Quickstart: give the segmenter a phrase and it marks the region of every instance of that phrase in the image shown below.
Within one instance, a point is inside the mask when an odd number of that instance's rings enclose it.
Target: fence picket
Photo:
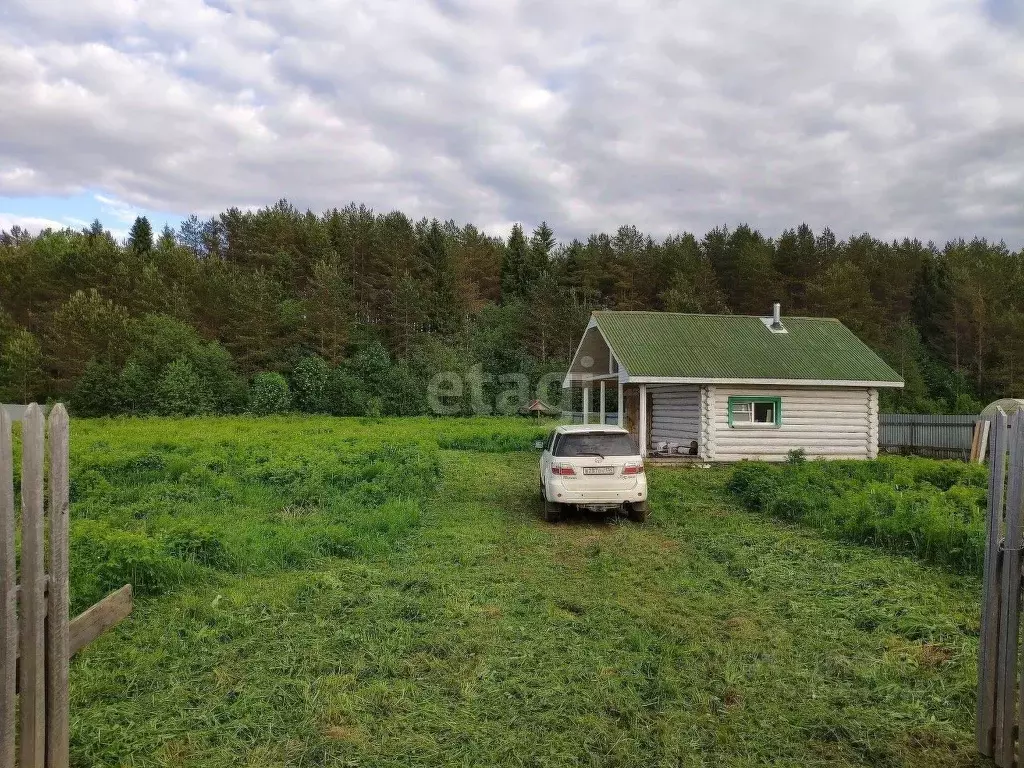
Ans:
[[[15,709],[18,629],[16,609],[15,530],[15,517],[13,483],[13,459],[11,419],[4,410],[0,408],[0,768],[14,768],[16,728]]]
[[[980,753],[991,758],[993,754],[994,742],[993,725],[996,696],[996,676],[998,652],[998,627],[1000,611],[1000,561],[999,542],[1002,534],[1008,422],[1006,414],[1001,410],[993,420],[993,426],[989,433],[991,468],[989,476],[987,516],[987,541],[984,560],[981,635],[979,645],[979,688],[976,727],[977,748]]]
[[[44,425],[42,413],[35,403],[26,410],[22,428],[22,545],[20,607],[21,636],[20,693],[20,768],[44,768],[45,752],[45,633],[43,608],[44,594],[44,544],[43,507]]]
[[[49,415],[50,491],[49,524],[50,565],[47,583],[48,607],[46,625],[46,768],[67,768],[69,761],[69,562],[69,426],[68,415],[63,405],[57,404]]]
[[[1006,530],[1003,549],[1002,598],[1000,630],[1000,655],[997,688],[996,739],[995,764],[1008,768],[1012,767],[1014,751],[1015,701],[1018,646],[1021,568],[1022,494],[1024,488],[1024,412],[1018,411],[1012,415],[1010,430],[1009,482],[1007,487],[1006,516]]]

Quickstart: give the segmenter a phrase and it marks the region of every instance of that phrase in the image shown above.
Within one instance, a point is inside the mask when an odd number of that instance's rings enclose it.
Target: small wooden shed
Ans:
[[[777,303],[771,316],[702,315],[638,311],[594,311],[562,386],[583,388],[584,422],[596,410],[603,424],[610,387],[616,387],[619,422],[634,434],[645,456],[691,456],[703,461],[784,460],[793,449],[802,449],[809,458],[875,458],[878,450],[878,389],[904,386],[903,379],[840,321],[828,318],[783,317]],[[591,407],[591,390],[598,389],[598,408]]]

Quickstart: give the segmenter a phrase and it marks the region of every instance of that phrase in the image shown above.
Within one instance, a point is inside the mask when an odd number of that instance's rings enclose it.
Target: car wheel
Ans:
[[[560,521],[562,516],[562,510],[560,504],[543,499],[543,518],[545,522],[551,523]]]
[[[630,520],[641,523],[645,522],[649,513],[648,503],[644,501],[642,502],[635,502],[628,505],[628,515]]]

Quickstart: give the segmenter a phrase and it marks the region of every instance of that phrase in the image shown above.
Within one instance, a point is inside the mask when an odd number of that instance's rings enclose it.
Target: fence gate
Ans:
[[[20,582],[16,566],[15,534],[17,526],[13,479],[14,462],[12,421],[6,410],[0,407],[0,768],[67,768],[69,761],[69,661],[72,655],[129,614],[132,607],[131,587],[127,585],[90,608],[73,621],[69,621],[69,420],[64,405],[56,405],[49,414],[47,442],[41,408],[33,403],[23,412],[22,425]],[[44,508],[48,508],[49,525],[48,548],[45,535]],[[48,444],[49,483],[43,483]]]
[[[1021,724],[1024,719],[1024,686],[1018,683],[1018,650],[1021,597],[1023,511],[1024,493],[1024,412],[1018,411],[1009,417],[1000,410],[993,420],[989,434],[990,466],[986,523],[987,527],[979,652],[978,699],[976,733],[978,750],[984,755],[994,758],[996,765],[1006,768],[1021,764],[1019,736],[1024,730]]]

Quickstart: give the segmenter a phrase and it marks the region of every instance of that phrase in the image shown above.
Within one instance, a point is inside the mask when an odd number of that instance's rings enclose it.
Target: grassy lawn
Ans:
[[[535,453],[513,449],[528,446],[536,428],[521,421],[463,420],[226,419],[74,422],[75,599],[82,604],[129,572],[149,584],[130,620],[81,654],[72,666],[73,762],[80,766],[403,766],[407,765],[652,766],[981,766],[971,746],[979,581],[745,513],[724,490],[729,470],[653,470],[652,518],[645,525],[582,517],[552,526],[538,520]]]

